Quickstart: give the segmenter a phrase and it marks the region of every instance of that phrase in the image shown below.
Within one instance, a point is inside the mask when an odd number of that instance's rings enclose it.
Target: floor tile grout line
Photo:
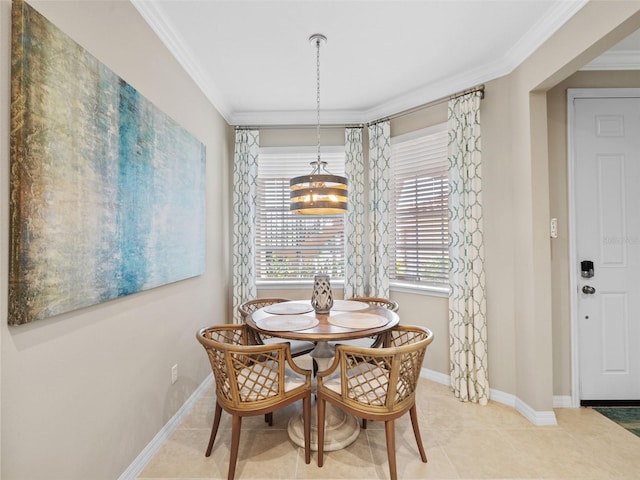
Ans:
[[[604,422],[592,419],[586,430],[582,423],[582,416],[574,411],[570,413],[566,413],[564,419],[562,414],[558,415],[558,425],[551,427],[528,427],[520,424],[510,425],[510,421],[509,417],[505,417],[489,415],[485,415],[485,410],[477,410],[479,417],[474,415],[467,418],[460,419],[456,415],[458,405],[454,404],[449,405],[439,402],[438,408],[433,409],[427,408],[428,402],[428,397],[423,404],[424,408],[419,406],[419,421],[421,429],[429,433],[435,434],[435,448],[439,451],[438,456],[441,458],[442,466],[447,467],[448,472],[447,479],[468,480],[475,477],[462,477],[449,454],[450,453],[455,456],[455,451],[451,442],[446,449],[447,442],[442,440],[449,436],[448,432],[463,433],[473,430],[493,430],[500,435],[504,434],[508,431],[519,432],[517,435],[525,435],[527,430],[536,431],[563,432],[569,437],[573,439],[579,439],[587,437],[591,440],[603,432],[607,433],[607,437],[621,437],[615,432],[618,430],[625,430],[613,420],[603,418]],[[634,460],[627,461],[628,453],[625,455],[615,456],[611,458],[610,466],[615,465],[615,459],[626,459],[618,477],[600,477],[603,478],[612,478],[629,480],[637,477],[629,476],[628,466],[640,465]],[[300,450],[298,450],[295,461],[292,465],[294,469],[292,478],[303,480],[316,478],[314,474],[304,475],[306,471],[300,459],[301,455]],[[374,436],[384,435],[384,429],[375,429],[362,432],[366,434],[366,447],[369,448],[369,455],[363,450],[364,458],[373,458],[373,442]],[[193,432],[202,435],[210,430],[209,426],[200,428],[191,426],[185,427],[179,426],[185,432]],[[372,478],[385,478],[384,471],[374,467],[374,472],[372,472]],[[433,419],[434,412],[442,416],[438,419],[440,426],[429,425],[429,421]],[[519,476],[515,476],[512,478],[525,479],[532,479],[526,475],[534,473],[521,471]],[[191,418],[190,423],[198,420],[203,413],[209,417],[211,413],[201,412],[196,416]],[[245,429],[243,425],[243,433],[247,430],[263,431],[266,428]],[[514,437],[506,439],[511,447],[515,448],[513,444]],[[606,423],[610,423],[617,428],[613,429],[608,428]],[[502,415],[501,409],[496,409],[496,415]],[[186,480],[191,477],[178,477],[176,479]],[[451,422],[447,424],[447,415],[450,415]],[[329,471],[329,477],[338,478]],[[583,480],[593,477],[588,476],[580,477]],[[147,480],[157,477],[146,476]],[[589,415],[587,415],[584,420],[589,421]],[[315,459],[313,455],[311,462],[313,465]],[[441,396],[432,396],[438,400]],[[285,430],[268,427],[274,430]],[[208,475],[201,478],[212,478]],[[549,478],[557,478],[550,475]],[[461,411],[467,412],[467,410],[463,409]],[[216,479],[223,477],[212,477]],[[499,419],[498,423],[494,420]],[[140,477],[141,480],[146,477]],[[450,426],[459,424],[458,426]],[[193,445],[189,444],[189,448]]]
[[[370,431],[368,430],[361,430],[361,433],[364,432],[367,440],[367,444],[371,463],[374,467],[374,471],[376,472],[376,476],[379,480],[381,478],[380,477],[377,470],[375,466],[375,460],[373,455],[372,440],[370,436]],[[360,418],[359,421],[361,421]]]
[[[300,460],[300,447],[298,447],[296,451],[296,461],[295,461],[293,474],[291,478],[294,479],[298,479],[299,466]]]
[[[453,470],[456,474],[456,480],[461,480],[462,477],[461,477],[460,473],[451,459],[444,448],[440,445],[438,443],[438,449],[439,447],[442,453]]]

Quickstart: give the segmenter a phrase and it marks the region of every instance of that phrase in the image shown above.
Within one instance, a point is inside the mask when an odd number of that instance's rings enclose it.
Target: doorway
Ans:
[[[573,386],[572,405],[625,404],[640,402],[640,187],[640,89],[568,89],[568,129],[571,233],[572,363]]]

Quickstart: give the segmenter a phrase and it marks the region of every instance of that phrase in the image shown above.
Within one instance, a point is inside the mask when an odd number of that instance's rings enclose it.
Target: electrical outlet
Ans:
[[[178,365],[176,364],[172,366],[171,371],[171,380],[172,384],[175,384],[178,379]]]

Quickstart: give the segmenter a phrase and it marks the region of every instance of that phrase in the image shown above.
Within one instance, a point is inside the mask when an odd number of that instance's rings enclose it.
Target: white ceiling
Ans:
[[[438,99],[509,73],[585,4],[585,0],[297,0],[131,0],[137,9],[228,122],[233,125],[316,124],[316,49],[308,40],[310,34],[323,33],[329,40],[320,50],[321,98],[321,120],[323,124],[369,122]],[[630,48],[640,52],[640,41]]]

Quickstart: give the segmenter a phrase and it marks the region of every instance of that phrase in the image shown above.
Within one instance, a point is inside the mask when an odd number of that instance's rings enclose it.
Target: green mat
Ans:
[[[594,407],[594,409],[631,432],[640,437],[640,407]]]

